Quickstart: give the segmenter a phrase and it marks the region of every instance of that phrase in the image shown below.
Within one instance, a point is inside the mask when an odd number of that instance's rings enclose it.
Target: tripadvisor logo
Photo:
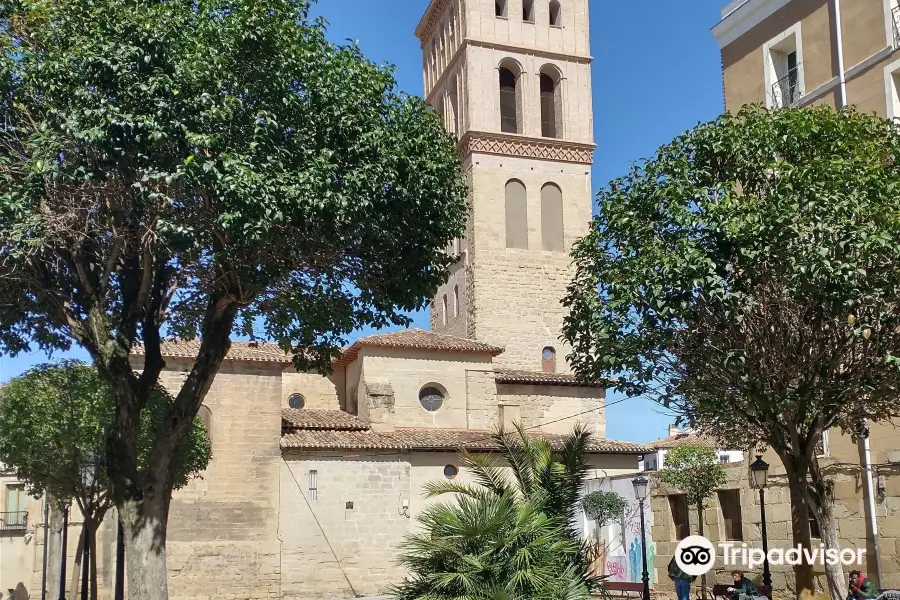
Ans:
[[[794,566],[802,564],[815,565],[861,565],[865,563],[866,549],[850,549],[825,548],[823,544],[816,548],[806,548],[799,545],[790,549],[773,548],[768,550],[768,556],[761,548],[749,547],[747,543],[725,542],[718,542],[718,550],[705,536],[691,535],[679,542],[675,552],[675,561],[679,568],[689,576],[700,576],[712,569],[716,557],[719,553],[725,566],[745,567],[749,571],[763,564],[766,558],[771,565],[790,565]]]

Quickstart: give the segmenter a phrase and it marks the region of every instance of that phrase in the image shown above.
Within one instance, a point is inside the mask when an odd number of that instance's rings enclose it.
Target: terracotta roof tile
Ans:
[[[292,363],[292,357],[286,353],[274,342],[251,342],[233,341],[225,360],[238,360],[269,362]],[[200,340],[165,340],[161,342],[162,357],[194,358],[197,356],[200,346]],[[132,349],[132,354],[141,356],[145,354],[144,344],[136,344]]]
[[[361,348],[366,347],[389,348],[404,348],[490,355],[495,356],[500,354],[505,350],[501,347],[495,346],[469,339],[414,328],[395,332],[377,334],[361,338],[343,352],[334,364],[342,365],[349,364],[355,360]]]
[[[669,449],[684,444],[698,444],[715,448],[719,447],[719,444],[711,437],[705,435],[693,433],[681,433],[647,443],[647,445],[655,449]]]
[[[582,387],[603,387],[602,384],[585,383],[578,380],[577,377],[571,374],[559,373],[549,373],[519,370],[499,369],[495,371],[495,380],[497,383],[510,384],[529,384]]]
[[[282,422],[283,430],[289,431],[294,429],[315,430],[351,431],[360,431],[369,429],[369,425],[357,417],[341,410],[323,410],[282,408]]]
[[[281,440],[281,447],[285,449],[363,449],[436,450],[456,451],[462,449],[473,451],[489,451],[498,449],[489,432],[474,430],[408,429],[398,429],[391,432],[318,430],[296,429],[284,433]],[[602,439],[593,439],[590,444],[588,450],[593,453],[643,454],[651,452],[651,448],[641,444]],[[561,449],[567,436],[560,434],[550,434],[534,432],[533,434],[548,440],[553,448]]]

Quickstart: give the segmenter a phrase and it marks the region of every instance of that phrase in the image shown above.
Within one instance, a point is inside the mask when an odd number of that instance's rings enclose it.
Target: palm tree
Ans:
[[[399,561],[409,572],[409,580],[392,590],[396,600],[584,600],[598,585],[598,579],[589,574],[590,550],[575,528],[575,516],[587,470],[586,449],[590,434],[579,427],[567,438],[561,450],[555,453],[546,440],[528,437],[521,425],[516,425],[517,435],[498,430],[492,437],[499,447],[504,464],[498,463],[492,456],[461,453],[476,485],[441,480],[426,485],[427,498],[452,494],[455,500],[431,504],[418,518],[423,531],[406,538]]]

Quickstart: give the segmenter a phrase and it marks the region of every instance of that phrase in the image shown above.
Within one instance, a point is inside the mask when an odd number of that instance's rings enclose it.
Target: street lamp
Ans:
[[[62,512],[62,520],[61,559],[59,589],[59,600],[66,600],[66,594],[65,583],[66,577],[67,555],[68,522],[69,508],[69,501],[67,500],[60,503],[59,507]]]
[[[764,555],[763,570],[763,584],[767,586],[771,586],[771,576],[768,558],[768,545],[765,512],[765,488],[767,484],[768,469],[769,465],[762,459],[761,455],[757,455],[756,459],[750,466],[750,486],[759,490],[761,519],[762,542]]]
[[[646,537],[644,519],[644,502],[647,498],[649,487],[649,482],[647,478],[640,476],[632,480],[635,496],[639,502],[640,512],[641,534],[641,543],[643,563],[642,583],[643,582],[642,600],[650,600],[649,575],[647,561],[647,554]]]

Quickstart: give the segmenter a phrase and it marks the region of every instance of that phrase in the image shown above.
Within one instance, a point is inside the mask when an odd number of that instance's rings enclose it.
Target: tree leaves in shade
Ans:
[[[0,6],[0,187],[0,353],[83,347],[115,394],[116,416],[109,438],[107,467],[126,533],[129,596],[138,600],[163,600],[167,595],[164,543],[173,464],[234,335],[275,341],[292,355],[296,368],[326,371],[353,330],[409,324],[408,312],[423,308],[447,275],[449,242],[463,234],[467,216],[466,189],[455,140],[421,99],[397,91],[392,68],[367,61],[357,46],[328,43],[323,21],[309,18],[309,0],[198,0],[191,2],[123,2],[119,0],[16,0]],[[159,346],[162,335],[202,340],[194,362],[144,456],[139,424],[164,365]],[[136,344],[144,344],[140,374],[128,360]],[[143,455],[154,468],[138,468]]]
[[[826,547],[837,547],[828,482],[816,452],[824,431],[835,427],[858,435],[861,417],[884,421],[900,414],[900,270],[896,269],[900,242],[900,133],[893,122],[851,110],[838,113],[826,107],[786,109],[771,112],[752,105],[682,134],[598,193],[598,213],[589,232],[572,251],[577,272],[567,291],[564,336],[573,346],[571,362],[581,378],[606,382],[630,395],[646,395],[671,408],[684,420],[733,447],[770,446],[782,460],[790,485],[794,543],[809,546],[809,508],[819,521]],[[814,589],[812,568],[797,566],[797,589]],[[829,581],[839,585],[840,573],[829,573]]]
[[[422,530],[406,539],[398,562],[409,572],[409,580],[395,588],[393,594],[399,600],[586,600],[599,583],[589,572],[590,552],[574,527],[580,492],[587,470],[585,447],[590,434],[577,428],[560,452],[553,452],[546,441],[527,436],[519,425],[516,434],[496,433],[493,438],[501,448],[502,464],[487,455],[463,454],[465,473],[473,482],[435,481],[426,486],[428,498],[450,495],[454,498],[428,505],[418,517]]]

